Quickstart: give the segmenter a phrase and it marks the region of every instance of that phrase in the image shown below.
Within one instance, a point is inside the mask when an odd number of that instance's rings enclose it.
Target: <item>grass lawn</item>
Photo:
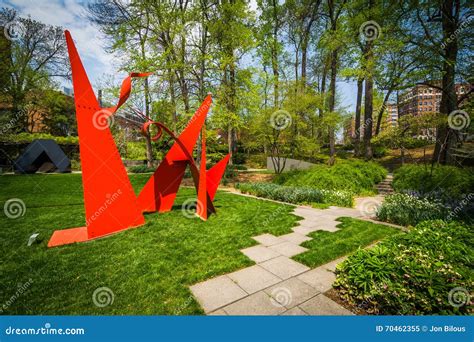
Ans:
[[[313,239],[303,243],[302,246],[308,248],[309,250],[292,258],[312,268],[319,266],[353,252],[359,248],[367,246],[388,236],[401,233],[399,229],[388,226],[351,218],[344,217],[339,219],[342,223],[338,225],[339,230],[335,232],[321,231],[317,231],[309,234]]]
[[[81,176],[77,174],[63,175],[0,176],[0,205],[10,198],[19,198],[25,202],[27,210],[24,216],[16,219],[7,218],[4,214],[0,215],[0,252],[2,256],[0,267],[0,314],[103,314],[199,314],[203,313],[188,289],[189,285],[251,265],[251,261],[238,250],[257,244],[251,237],[267,232],[276,235],[288,234],[298,219],[295,215],[289,215],[293,207],[220,192],[214,201],[218,214],[205,221],[183,217],[180,204],[187,199],[196,197],[194,189],[184,188],[179,191],[174,210],[168,213],[146,215],[147,224],[137,229],[131,229],[106,238],[84,243],[47,249],[46,245],[54,230],[80,226],[85,223],[82,195]],[[295,259],[313,265],[328,261],[373,241],[369,236],[379,239],[392,233],[390,228],[369,229],[373,234],[364,234],[364,225],[372,228],[372,224],[347,221],[347,227],[340,232],[332,233],[316,232],[313,237],[325,237],[318,243],[317,239],[305,243],[312,250]],[[96,307],[92,301],[92,294],[98,287],[109,287],[114,293],[114,304],[102,308]],[[130,175],[135,190],[139,191],[150,175]],[[41,242],[30,247],[25,244],[32,233],[40,233]],[[354,227],[358,233],[352,240],[344,234],[349,234]],[[26,291],[18,295],[19,286],[28,284]],[[341,244],[337,244],[337,236],[343,238]]]

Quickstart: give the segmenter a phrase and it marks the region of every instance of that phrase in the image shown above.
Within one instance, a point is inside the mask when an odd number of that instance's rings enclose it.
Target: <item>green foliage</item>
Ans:
[[[127,142],[126,146],[125,159],[132,160],[145,160],[146,158],[146,149],[145,142]]]
[[[343,206],[348,207],[352,207],[353,201],[353,193],[341,190],[335,190],[317,189],[306,187],[282,186],[270,183],[240,183],[235,185],[241,192],[251,194],[257,196],[294,204],[306,204],[319,203]]]
[[[67,137],[59,136],[54,136],[50,134],[46,133],[21,133],[17,134],[12,134],[0,135],[0,141],[8,143],[29,143],[37,139],[51,139],[55,141],[59,144],[78,144],[78,137],[72,136]]]
[[[282,185],[303,186],[317,189],[338,190],[342,190],[349,191],[355,194],[369,194],[373,193],[373,189],[375,184],[381,181],[386,177],[387,171],[381,166],[373,162],[366,162],[355,160],[345,160],[339,162],[332,167],[324,164],[317,165],[308,170],[300,171],[292,171],[276,176],[275,183]]]
[[[394,172],[393,188],[397,191],[416,191],[424,194],[436,191],[442,191],[452,198],[458,198],[463,194],[471,193],[474,188],[474,170],[469,168],[463,169],[452,166],[437,166],[432,168],[428,166],[418,165],[406,165],[401,167]]]
[[[257,169],[266,168],[266,158],[267,158],[265,154],[252,154],[246,158],[246,165],[250,168],[255,168]]]
[[[131,173],[151,173],[155,171],[157,169],[153,167],[150,168],[148,167],[144,164],[145,165],[138,165],[129,167],[128,170]]]
[[[427,220],[440,219],[445,219],[448,215],[448,209],[440,203],[426,199],[420,199],[408,194],[399,193],[387,196],[377,212],[377,218],[380,220],[406,226],[411,225],[415,225],[420,222]]]
[[[419,224],[409,232],[390,237],[371,249],[358,251],[337,267],[337,279],[334,285],[344,299],[354,305],[358,305],[373,314],[401,315],[443,314],[448,315],[469,313],[469,305],[465,305],[458,308],[449,303],[449,292],[457,287],[468,289],[472,288],[472,268],[474,246],[472,236],[472,230],[465,226],[456,222],[447,223],[442,221],[428,221]]]

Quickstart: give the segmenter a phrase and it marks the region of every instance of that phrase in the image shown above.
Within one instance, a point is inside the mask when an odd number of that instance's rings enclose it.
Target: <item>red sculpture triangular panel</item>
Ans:
[[[54,246],[82,241],[103,236],[132,227],[138,226],[145,223],[144,217],[138,207],[133,189],[105,118],[112,115],[128,96],[126,87],[132,85],[126,79],[124,95],[119,101],[118,105],[111,110],[101,108],[96,98],[73,41],[70,33],[66,30],[66,40],[71,63],[79,140],[86,223],[86,227],[75,228],[71,230],[55,231],[47,246]]]

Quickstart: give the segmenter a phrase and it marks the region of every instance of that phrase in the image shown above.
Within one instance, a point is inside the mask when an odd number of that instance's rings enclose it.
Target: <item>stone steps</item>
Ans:
[[[389,195],[393,193],[394,191],[392,187],[393,177],[393,175],[392,174],[388,174],[386,178],[375,186],[376,189],[379,195]]]

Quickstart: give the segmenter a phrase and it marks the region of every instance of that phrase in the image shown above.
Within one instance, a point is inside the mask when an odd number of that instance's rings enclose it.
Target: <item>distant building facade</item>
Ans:
[[[399,100],[399,116],[410,115],[419,115],[425,112],[439,112],[442,93],[440,89],[421,84],[417,84],[417,85],[400,95]],[[458,97],[460,97],[469,91],[469,84],[455,84],[455,90]],[[439,82],[434,82],[434,85],[438,85]]]
[[[387,125],[390,127],[396,127],[398,124],[398,116],[399,118],[398,111],[398,107],[396,103],[389,103],[388,102],[386,112],[387,110]]]

